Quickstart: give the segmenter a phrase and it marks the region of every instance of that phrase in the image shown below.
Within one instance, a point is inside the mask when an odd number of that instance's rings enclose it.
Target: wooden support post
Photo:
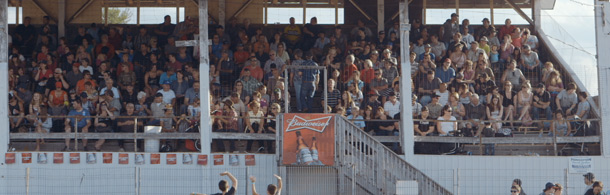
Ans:
[[[141,18],[140,14],[141,15],[140,9],[141,7],[141,0],[137,0],[137,8],[136,12],[137,16],[137,23],[138,27],[140,24]]]
[[[8,1],[0,1],[0,78],[8,78],[8,56],[9,52],[8,47]],[[0,128],[0,150],[2,155],[0,155],[0,162],[4,162],[5,158],[4,152],[8,151],[9,139],[9,123],[8,112],[0,112],[0,124],[4,124],[4,128]],[[0,110],[9,111],[8,104],[8,96],[3,94],[0,98]],[[9,90],[8,82],[0,82],[0,91],[3,91],[3,93],[8,94]]]
[[[263,0],[264,12],[264,26],[267,26],[268,24],[268,2],[267,0]]]
[[[489,0],[490,2],[490,25],[494,26],[494,0]]]
[[[459,4],[459,0],[455,0],[455,9],[456,9],[455,13],[459,15],[459,6],[460,8]]]
[[[610,49],[610,35],[606,34],[610,31],[610,26],[606,19],[606,13],[610,13],[610,3],[602,1],[595,1],[595,19],[597,50],[597,55],[599,86],[599,105],[601,116],[600,125],[602,141],[601,142],[601,154],[605,157],[610,157],[610,141],[605,141],[610,135],[610,122],[606,122],[610,117],[610,88],[601,86],[610,86],[610,64],[606,63],[610,60]]]
[[[208,45],[209,41],[208,36],[208,0],[199,0],[199,40],[200,66],[199,70],[201,86],[200,88],[201,106],[201,114],[200,118],[201,122],[200,127],[200,133],[201,153],[206,154],[211,154],[211,143],[212,139],[210,135],[212,127],[210,112],[210,96],[209,67],[209,49]]]
[[[225,22],[226,20],[226,0],[218,0],[219,5],[218,12],[218,24],[219,24],[226,28]]]
[[[426,13],[427,7],[427,0],[423,0],[423,6],[422,17],[422,21],[421,19],[422,23],[420,24],[424,25],[427,24],[426,21],[427,11]]]
[[[539,0],[537,1],[533,1],[531,2],[532,6],[532,15],[534,23],[533,25],[534,25],[533,29],[536,33],[541,27],[541,10],[542,6],[541,3],[543,3]]]
[[[401,56],[400,60],[401,68],[401,84],[400,88],[401,98],[400,97],[401,105],[401,112],[404,116],[400,123],[402,139],[403,139],[402,145],[406,160],[414,156],[414,141],[413,119],[411,115],[412,107],[411,103],[412,99],[411,92],[411,86],[412,80],[410,70],[411,65],[408,57],[409,55],[409,34],[410,28],[408,10],[409,10],[407,0],[401,0],[399,5],[400,15],[400,38],[401,42],[400,47]]]
[[[20,15],[20,11],[19,10],[21,9],[19,9],[22,5],[21,6],[21,2],[20,0],[16,6],[16,24],[20,24],[20,19],[21,19]]]
[[[377,32],[383,31],[384,30],[385,18],[385,1],[383,0],[377,0]]]
[[[180,9],[179,9],[180,7],[178,1],[176,1],[176,24],[179,24],[180,22],[180,18],[181,20],[180,15]]]
[[[339,12],[339,0],[334,0],[335,10],[335,26],[336,26],[340,25],[338,24]]]
[[[108,19],[109,13],[108,15],[109,9],[107,4],[105,4],[104,7],[105,12],[104,13],[104,25],[107,26],[108,26]]]
[[[308,0],[303,0],[301,1],[303,8],[303,24],[305,25],[307,20],[306,17],[307,1]]]
[[[58,37],[65,37],[65,22],[66,16],[65,12],[66,8],[66,0],[58,0],[58,21],[57,25],[58,29]]]

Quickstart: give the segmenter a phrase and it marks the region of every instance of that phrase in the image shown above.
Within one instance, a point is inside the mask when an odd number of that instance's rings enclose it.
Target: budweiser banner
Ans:
[[[21,153],[22,158],[22,162],[23,164],[27,164],[32,162],[32,153]]]
[[[255,166],[256,164],[255,155],[245,155],[245,165],[248,166]]]
[[[111,153],[103,153],[103,163],[106,164],[112,164],[113,158],[113,154]]]
[[[53,163],[56,164],[63,164],[64,160],[64,154],[62,153],[54,153],[53,158]]]
[[[197,164],[200,165],[206,166],[208,163],[208,155],[198,155],[197,160]]]
[[[16,160],[15,161],[16,156],[15,158],[16,154],[14,153],[6,153],[5,156],[5,163],[8,164],[14,164]]]
[[[334,115],[330,114],[306,114],[290,113],[288,114],[284,114],[283,129],[283,157],[282,161],[284,165],[333,165],[334,163],[335,142],[334,131]]]
[[[119,164],[128,164],[129,162],[129,155],[126,153],[119,153],[118,160]]]
[[[69,154],[70,164],[80,164],[80,153],[71,153]]]
[[[158,153],[153,153],[152,155],[151,153],[150,159],[151,163],[149,164],[160,164],[160,154]]]
[[[177,162],[177,155],[175,154],[167,154],[166,157],[166,164],[171,165],[175,165]]]
[[[215,167],[217,165],[224,165],[224,156],[222,155],[213,155],[213,159]]]

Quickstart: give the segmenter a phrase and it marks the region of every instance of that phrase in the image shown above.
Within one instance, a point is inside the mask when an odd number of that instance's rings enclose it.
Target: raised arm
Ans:
[[[277,190],[276,195],[281,195],[281,191],[283,186],[282,178],[279,175],[275,174],[274,173],[274,177],[276,177],[278,181],[278,186]]]
[[[230,172],[226,171],[222,173],[221,172],[220,176],[225,176],[229,177],[229,178],[232,182],[232,187],[236,189],[237,189],[238,185],[238,181]]]
[[[256,179],[255,176],[250,176],[250,179],[252,183],[252,195],[259,195],[256,191],[255,183]]]

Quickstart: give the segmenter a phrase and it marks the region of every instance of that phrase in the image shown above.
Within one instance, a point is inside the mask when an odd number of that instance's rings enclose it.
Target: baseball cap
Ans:
[[[543,88],[546,86],[542,83],[538,83],[536,86],[536,88]]]
[[[552,182],[547,182],[545,185],[545,190],[544,188],[545,191],[554,187],[555,187],[555,184],[551,183]]]
[[[424,44],[425,48],[430,48],[432,46],[429,44],[425,44],[425,46]]]
[[[168,84],[168,85],[172,83],[168,80],[165,81],[161,84]]]
[[[146,96],[146,93],[142,91],[140,91],[137,95],[137,99],[141,99]]]
[[[486,36],[482,36],[484,37],[481,37],[480,41],[484,41],[488,42],[489,41],[487,37]]]
[[[62,73],[62,69],[61,68],[57,68],[53,71],[56,73]]]
[[[482,22],[489,21],[487,22],[491,21],[487,18],[484,18],[482,21]]]
[[[587,173],[583,175],[583,176],[588,179],[591,180],[595,178],[594,174],[590,172]]]
[[[369,93],[369,95],[378,96],[379,96],[379,94],[377,90],[370,90]]]
[[[432,98],[434,98],[441,97],[437,94],[433,94],[431,97]]]
[[[451,17],[460,16],[458,14],[454,13],[453,14],[452,12]]]

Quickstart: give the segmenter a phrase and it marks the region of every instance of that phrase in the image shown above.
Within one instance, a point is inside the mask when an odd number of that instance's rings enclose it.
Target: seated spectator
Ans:
[[[452,115],[458,120],[462,120],[466,113],[464,104],[460,103],[459,100],[459,94],[456,92],[454,92],[449,95],[449,100],[447,103],[452,109],[453,110]]]
[[[48,104],[50,108],[50,114],[53,115],[64,115],[66,112],[66,107],[68,100],[69,102],[68,96],[68,92],[64,91],[60,83],[57,83],[56,86],[55,90],[54,90],[49,93],[48,100]]]
[[[431,102],[425,106],[428,107],[430,112],[430,117],[433,118],[437,118],[442,115],[441,109],[443,108],[443,104],[442,106],[439,102],[440,98],[441,97],[435,94],[431,96]]]
[[[529,29],[525,28],[522,33],[522,40],[524,45],[528,45],[531,49],[532,50],[537,51],[539,43],[538,38],[537,39],[536,35],[532,35]]]
[[[176,102],[176,96],[175,92],[171,89],[171,83],[168,81],[164,82],[166,83],[162,83],[162,89],[161,89],[156,93],[161,93],[163,96],[163,101],[165,104],[169,104],[174,105]]]
[[[83,71],[83,78],[77,82],[76,87],[76,92],[77,94],[81,94],[85,89],[86,88],[85,86],[87,82],[88,82],[90,86],[94,89],[97,87],[96,81],[92,79],[91,73],[87,70]]]
[[[540,111],[544,111],[544,112],[546,116],[546,120],[552,120],[553,115],[552,112],[550,104],[551,104],[551,96],[549,92],[545,90],[545,85],[541,83],[539,83],[536,88],[534,94],[533,101],[532,105],[533,119],[536,120],[540,119],[539,114],[540,116]],[[545,121],[544,123],[540,123],[539,126],[542,127],[544,126],[541,124],[545,124],[544,127],[548,127],[549,122]]]
[[[470,44],[470,49],[467,50],[467,59],[473,61],[478,61],[480,55],[483,54],[487,59],[487,55],[483,49],[479,47],[479,46],[478,42],[474,41],[473,40]]]
[[[120,99],[120,94],[119,90],[115,87],[114,86],[114,81],[112,78],[108,78],[106,79],[105,80],[105,87],[101,89],[100,90],[100,95],[104,95],[107,91],[112,91],[114,96],[112,97],[115,99]]]
[[[562,112],[558,110],[559,111],[555,111],[554,116],[555,114],[555,120],[551,122],[549,136],[553,136],[554,133],[558,136],[571,136],[572,134],[572,130],[571,123],[566,120],[566,118]]]
[[[378,99],[380,95],[376,90],[370,90],[368,94],[368,100],[363,102],[360,107],[361,109],[366,111],[366,107],[370,106],[371,108],[375,107],[376,108],[384,105],[378,100]],[[377,109],[371,109],[372,113],[371,117],[374,117],[376,114]]]
[[[501,82],[506,83],[509,81],[513,86],[514,89],[521,89],[521,81],[525,81],[527,80],[521,71],[521,70],[516,68],[516,62],[515,60],[511,60],[507,68],[504,72],[501,79]]]
[[[386,136],[393,135],[394,127],[394,123],[390,121],[386,121],[386,120],[390,120],[393,118],[389,116],[388,117],[383,107],[378,107],[377,110],[375,118],[376,119],[381,120],[374,123],[376,123],[374,129],[375,135],[378,136]]]
[[[495,82],[488,77],[487,73],[483,73],[479,75],[479,80],[478,78],[475,82],[474,88],[474,92],[480,96],[480,99],[482,103],[483,104],[487,103],[487,94],[490,93],[492,88],[496,86]]]
[[[588,98],[588,94],[585,92],[579,92],[578,95],[579,101],[576,113],[574,114],[579,117],[577,118],[584,119],[589,119],[589,116],[591,111],[591,107],[587,99]]]
[[[265,63],[263,70],[266,74],[267,73],[271,71],[271,65],[274,64],[275,64],[277,69],[281,71],[282,70],[284,69],[285,61],[281,58],[277,56],[277,52],[273,50],[272,49],[269,53],[269,58]]]
[[[126,86],[131,85],[133,85],[132,86],[136,84],[136,74],[132,71],[130,71],[129,66],[130,65],[126,63],[122,63],[121,62],[120,67],[122,70],[118,77],[118,83],[119,87],[121,90],[125,90]]]
[[[456,73],[454,69],[454,68],[451,67],[451,63],[452,63],[451,59],[447,58],[443,63],[442,66],[436,68],[435,75],[435,77],[440,79],[442,82],[443,83],[449,84],[450,83],[455,79]]]
[[[442,56],[446,56],[447,49],[444,43],[439,41],[438,39],[438,35],[434,34],[430,36],[430,39],[431,53],[435,54],[436,58],[435,57],[435,61],[440,62],[440,60],[444,57]]]
[[[435,94],[439,96],[440,97],[439,102],[442,105],[446,105],[448,101],[450,92],[449,91],[447,88],[447,83],[442,83],[438,86],[440,86],[438,90],[435,90]]]
[[[426,107],[422,107],[421,110],[421,115],[414,118],[414,119],[418,119],[414,121],[414,131],[416,136],[426,136],[433,135],[435,132],[435,125],[433,125],[433,122],[429,121],[429,109]]]
[[[71,89],[75,88],[79,80],[83,79],[83,75],[80,71],[78,67],[79,66],[73,66],[72,69],[72,71],[68,72],[65,74],[65,78],[69,86],[69,89]]]
[[[102,132],[103,133],[112,132],[114,123],[115,116],[113,112],[113,111],[110,110],[110,105],[106,102],[102,102],[98,104],[98,107],[96,111],[97,115],[95,119],[94,124],[95,132],[98,133]],[[94,145],[96,151],[101,151],[102,147],[105,142],[105,139],[98,139],[98,141],[96,141],[95,146]],[[107,96],[111,98],[113,97],[109,95],[108,94],[112,93],[110,90],[106,96]]]
[[[400,103],[396,98],[396,93],[392,92],[390,92],[389,97],[389,101],[386,101],[383,105],[383,107],[386,112],[385,114],[392,117],[392,118],[396,118],[397,114],[400,114]]]
[[[339,100],[341,99],[341,92],[337,89],[335,88],[336,84],[336,82],[334,79],[330,79],[328,80],[327,93],[326,91],[327,95],[328,102],[325,103],[323,98],[322,100],[322,105],[327,105],[333,108],[339,104]]]
[[[161,85],[168,82],[170,83],[175,81],[176,79],[177,81],[177,76],[175,72],[177,71],[176,69],[168,68],[165,72],[161,73],[160,77],[159,78],[159,83],[157,84]]]
[[[491,99],[486,109],[487,118],[490,120],[494,121],[491,125],[492,129],[493,128],[494,132],[498,132],[502,127],[502,116],[504,113],[502,103],[500,100],[500,96],[492,95]]]
[[[263,80],[264,74],[263,70],[260,66],[260,63],[257,59],[252,53],[250,57],[250,58],[245,64],[244,68],[241,70],[240,77],[243,76],[246,71],[246,69],[250,71],[252,73],[249,75],[253,77],[260,82]]]
[[[124,133],[133,133],[134,131],[134,125],[136,125],[135,118],[119,118],[117,123],[119,132]],[[133,117],[138,116],[138,113],[136,113],[135,103],[127,103],[125,107],[125,112],[120,116],[128,116]],[[119,152],[123,152],[125,151],[124,146],[124,141],[126,140],[118,140],[119,150]],[[139,119],[137,123],[138,129],[143,126],[143,120]],[[108,112],[111,113],[113,112]]]
[[[526,71],[538,74],[540,71],[540,63],[539,58],[537,52],[532,51],[532,50],[529,45],[525,45],[524,47],[523,45],[523,52],[521,55],[521,62],[520,62]]]
[[[438,131],[439,136],[446,136],[450,135],[459,128],[457,128],[457,123],[455,117],[452,116],[452,110],[450,106],[446,105],[442,107],[441,111],[442,115],[437,116],[437,120],[439,120],[436,125],[436,131]]]
[[[420,102],[422,105],[426,105],[431,101],[431,97],[434,93],[435,95],[435,90],[439,89],[442,82],[439,78],[435,77],[435,75],[434,71],[428,71],[427,74],[426,79],[421,82],[418,90],[420,98]]]
[[[12,130],[16,129],[21,126],[26,112],[25,112],[23,104],[19,102],[17,97],[15,93],[12,94],[14,95],[9,95],[9,110],[10,116],[15,117],[10,119],[10,129]]]
[[[245,102],[249,102],[249,98],[250,100],[251,98],[252,93],[258,89],[261,85],[263,85],[260,81],[252,76],[251,75],[251,70],[247,68],[246,69],[244,69],[242,76],[237,80],[242,83],[243,87],[243,92],[242,96],[244,96],[247,101]]]
[[[466,115],[464,116],[464,120],[466,120],[471,121],[468,124],[472,125],[472,128],[477,129],[478,129],[475,135],[475,136],[479,136],[481,135],[481,131],[485,126],[482,121],[486,119],[486,114],[487,116],[486,109],[487,111],[486,106],[482,104],[479,100],[479,95],[473,93],[471,97],[470,95],[470,104],[468,104],[464,105],[466,111]]]
[[[531,85],[529,82],[525,82],[522,87],[520,91],[517,93],[515,98],[516,112],[519,116],[517,120],[523,120],[527,121],[532,119],[531,118],[530,113],[533,100],[533,94],[531,89]]]
[[[360,108],[356,106],[355,106],[351,108],[351,114],[347,116],[347,119],[352,121],[356,126],[363,130],[366,127],[365,122],[363,116],[360,115]]]
[[[374,74],[375,76],[371,82],[369,88],[372,90],[382,91],[387,88],[390,81],[383,77],[383,69],[378,69],[374,71]]]
[[[90,117],[89,119],[90,114],[88,110],[83,109],[81,99],[77,99],[72,102],[73,109],[68,113],[68,116],[79,116],[72,118],[66,118],[64,124],[64,129],[66,133],[71,133],[72,130],[76,131],[80,131],[87,134],[89,128],[92,124]],[[70,144],[70,138],[65,139],[65,146],[63,151],[71,151]],[[83,149],[85,151],[89,151],[87,146],[88,140],[86,139],[82,139]]]
[[[136,104],[138,100],[137,97],[138,93],[134,90],[134,86],[132,85],[127,85],[124,90],[121,91],[121,101],[120,101],[123,107],[128,103],[131,103]]]
[[[557,110],[563,111],[564,112],[566,116],[570,116],[573,114],[578,103],[578,97],[576,93],[577,87],[575,83],[569,83],[566,89],[564,89],[559,93],[555,99],[555,105],[557,106]]]
[[[465,47],[461,44],[457,44],[459,45],[455,46],[450,55],[449,58],[453,64],[456,68],[461,69],[464,65],[466,61],[468,59],[466,55],[463,51],[463,47]]]
[[[260,108],[260,104],[255,101],[253,101],[249,103],[248,108],[248,113],[245,118],[246,129],[245,129],[244,133],[263,133],[265,129],[264,126],[264,121],[265,121],[263,112]],[[247,143],[246,152],[251,152],[253,141],[248,139]],[[259,148],[257,152],[261,150],[261,148],[264,149],[264,142],[259,140],[258,144],[260,148]]]
[[[34,126],[37,134],[38,133],[49,133],[51,129],[53,126],[53,122],[52,118],[50,118],[47,112],[47,108],[44,106],[39,108],[40,112],[36,114],[38,115],[33,115],[34,121]],[[36,147],[35,151],[40,151],[40,145],[45,143],[43,139],[36,139]]]

